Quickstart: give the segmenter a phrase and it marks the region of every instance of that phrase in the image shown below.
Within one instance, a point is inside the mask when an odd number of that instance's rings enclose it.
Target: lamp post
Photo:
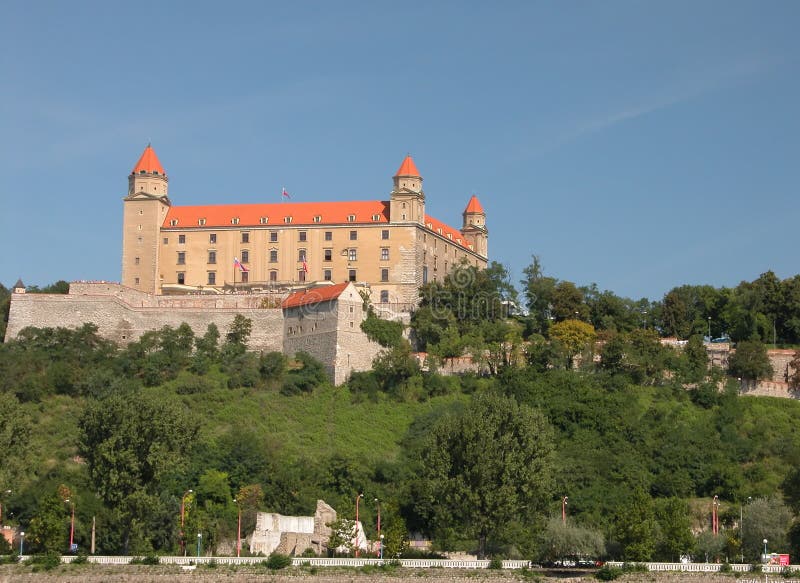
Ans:
[[[181,501],[180,527],[179,538],[179,542],[181,550],[181,554],[186,557],[186,548],[184,536],[185,507],[185,503],[186,497],[194,491],[192,489],[188,489],[183,495]]]
[[[23,531],[19,533],[20,542],[19,549],[19,555],[22,556],[23,552],[23,545],[25,534],[24,530]]]
[[[202,542],[202,533],[198,532],[197,537],[197,556],[199,559],[200,555]]]
[[[740,504],[740,521],[739,525],[740,541],[740,554],[741,562],[744,563],[743,548],[744,543],[743,540],[743,504]],[[752,497],[748,496],[747,500],[748,504],[752,499]]]
[[[74,531],[75,509],[75,502],[68,498],[64,501],[70,504],[71,508],[70,534],[69,547],[69,552],[72,553],[74,548]]]
[[[764,538],[763,540],[764,548],[764,558],[763,562],[766,563],[767,561],[767,547],[768,539]]]
[[[568,503],[568,496],[563,496],[562,499],[562,524],[566,525],[566,507]]]
[[[719,504],[718,495],[714,495],[712,502],[712,534],[717,535],[719,530],[718,523],[718,508]]]
[[[234,503],[236,503],[238,512],[237,533],[237,557],[240,557],[241,545],[241,507],[237,499],[234,499]]]
[[[361,498],[363,498],[363,494],[359,493],[356,498],[356,513],[355,536],[355,557],[360,557],[359,548],[359,503]]]
[[[383,538],[381,532],[381,520],[380,507],[380,503],[379,499],[375,498],[374,499],[377,509],[377,531],[378,537],[381,541],[380,554],[380,558],[382,558],[382,540]]]
[[[12,490],[8,489],[0,493],[0,527],[1,529],[3,524],[2,519],[2,509],[3,511],[2,502],[2,497],[3,497],[8,494],[11,494]]]
[[[710,316],[706,319],[708,319],[708,340],[710,343],[712,338],[711,335],[711,318]]]

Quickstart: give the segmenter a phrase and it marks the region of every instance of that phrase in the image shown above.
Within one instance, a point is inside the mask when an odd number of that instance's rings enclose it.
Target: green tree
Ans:
[[[788,535],[792,520],[792,515],[788,507],[778,498],[758,498],[743,507],[743,519],[744,523],[743,536],[743,551],[746,558],[754,559],[760,556],[763,551],[763,540],[768,539],[768,548],[773,552],[785,552],[788,548],[789,542]]]
[[[729,356],[729,374],[733,376],[740,377],[744,379],[753,380],[767,379],[771,377],[773,373],[773,368],[767,354],[766,348],[763,343],[756,341],[742,341],[737,343],[735,351]]]
[[[615,522],[615,536],[622,548],[623,559],[627,561],[648,561],[653,557],[656,547],[656,523],[654,506],[651,497],[641,488],[636,488],[626,503],[619,509]]]
[[[28,532],[27,539],[37,550],[45,552],[55,552],[61,554],[67,552],[69,523],[64,502],[58,491],[54,491],[41,499],[35,515],[31,520]]]
[[[552,295],[552,315],[558,323],[567,320],[587,320],[589,317],[589,307],[585,304],[583,292],[576,287],[574,283],[567,281],[561,281],[554,287]]]
[[[438,420],[431,429],[420,451],[416,452],[416,470],[419,476],[416,504],[420,514],[429,516],[435,528],[457,528],[465,535],[478,539],[478,553],[481,558],[486,555],[487,542],[503,541],[505,528],[516,521],[526,522],[538,519],[550,492],[553,444],[552,429],[542,414],[525,406],[520,406],[512,399],[492,392],[476,394],[470,405],[459,414],[446,415]]]
[[[534,255],[531,264],[523,270],[525,277],[522,281],[523,289],[530,315],[533,331],[542,334],[547,332],[552,314],[553,295],[558,280],[544,275],[543,268],[539,257]]]
[[[701,382],[708,372],[708,355],[700,335],[695,334],[690,337],[684,348],[683,354],[686,364],[685,377],[688,382]]]
[[[694,552],[695,542],[691,528],[689,509],[687,501],[672,497],[672,498],[659,499],[655,501],[655,514],[659,529],[659,536],[656,543],[656,557],[660,560],[669,562],[678,561],[682,555],[690,555]]]
[[[6,393],[0,393],[0,445],[0,488],[4,488],[11,484],[23,483],[27,473],[31,470],[29,456],[31,452],[30,440],[31,430],[31,419],[13,395]]]
[[[136,526],[146,521],[147,506],[157,505],[157,497],[163,477],[182,467],[198,433],[198,423],[179,405],[171,400],[146,397],[138,393],[131,395],[113,395],[88,406],[79,420],[79,452],[86,460],[91,478],[98,494],[105,504],[119,513],[123,553],[127,552]]]
[[[550,330],[550,335],[551,339],[557,342],[567,357],[567,367],[572,369],[574,357],[583,352],[591,349],[596,339],[596,333],[594,327],[590,324],[577,320],[572,319],[562,321],[553,325]]]
[[[542,542],[539,553],[541,560],[551,562],[561,559],[594,559],[602,557],[605,551],[605,543],[603,535],[597,531],[579,526],[571,523],[564,524],[561,518],[556,517],[549,520],[543,533]]]

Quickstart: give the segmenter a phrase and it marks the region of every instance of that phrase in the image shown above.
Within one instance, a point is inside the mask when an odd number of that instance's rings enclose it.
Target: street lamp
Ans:
[[[197,557],[199,558],[200,556],[202,540],[202,533],[198,532],[197,537]]]
[[[743,508],[743,504],[740,504],[740,521],[739,525],[740,543],[740,552],[741,562],[744,563],[743,548]],[[746,502],[748,503],[753,499],[749,495]]]
[[[381,525],[380,502],[378,498],[374,498],[377,508],[377,533],[380,540],[381,538],[381,550],[380,548],[381,557],[382,559],[382,542]]]
[[[566,507],[568,503],[568,496],[563,496],[562,499],[562,522],[565,526],[566,522]]]
[[[2,508],[3,510],[2,503],[2,497],[3,497],[8,494],[11,494],[12,490],[8,489],[0,493],[0,527],[1,529],[3,524],[2,519]]]
[[[715,536],[719,533],[719,529],[718,512],[719,502],[718,495],[714,495],[712,502],[712,532]]]
[[[711,342],[711,318],[710,316],[706,319],[708,319],[708,341]]]
[[[359,548],[359,503],[361,498],[363,498],[363,494],[359,493],[356,498],[356,514],[355,537],[355,557],[360,557]]]
[[[25,535],[25,531],[23,531],[19,533],[20,541],[19,551],[19,555],[22,556],[23,552],[23,543]]]
[[[179,538],[179,542],[182,554],[186,557],[186,549],[184,537],[185,506],[186,497],[194,491],[192,489],[188,489],[183,495],[181,501],[180,527]]]
[[[764,548],[764,561],[762,562],[766,563],[767,561],[767,547],[768,539],[764,538],[763,540]]]
[[[75,503],[70,499],[66,499],[64,503],[69,503],[71,506],[71,513],[70,532],[69,551],[70,553],[74,552],[74,532],[75,510]]]
[[[234,503],[236,503],[238,511],[237,535],[237,557],[240,557],[241,545],[241,507],[237,499],[234,499]]]

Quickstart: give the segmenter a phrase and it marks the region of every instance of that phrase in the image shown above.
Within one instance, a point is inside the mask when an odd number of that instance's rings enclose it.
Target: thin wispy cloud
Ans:
[[[688,102],[714,92],[737,86],[770,69],[777,65],[779,61],[775,59],[753,58],[739,61],[727,66],[696,72],[689,78],[676,80],[657,94],[641,99],[639,103],[631,105],[604,115],[577,122],[550,138],[545,143],[541,143],[526,151],[522,157],[527,159],[537,157],[561,148],[584,137],[677,105]]]

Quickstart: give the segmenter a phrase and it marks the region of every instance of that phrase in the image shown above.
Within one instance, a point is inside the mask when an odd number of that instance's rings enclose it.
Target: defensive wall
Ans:
[[[77,328],[88,322],[96,325],[100,336],[123,346],[137,340],[146,332],[168,326],[175,328],[184,323],[189,325],[196,336],[204,335],[209,324],[214,323],[223,337],[238,313],[252,321],[252,330],[248,345],[251,350],[283,352],[290,356],[301,350],[306,351],[324,364],[331,379],[336,385],[346,381],[351,372],[369,370],[380,347],[369,340],[359,326],[365,317],[362,298],[352,286],[340,301],[307,306],[292,317],[286,317],[280,306],[286,294],[270,293],[234,293],[209,295],[157,296],[111,282],[72,282],[68,294],[28,294],[22,289],[15,289],[11,299],[6,341],[15,337],[26,327],[54,327]],[[288,325],[295,318],[303,320],[304,333],[287,335]]]

